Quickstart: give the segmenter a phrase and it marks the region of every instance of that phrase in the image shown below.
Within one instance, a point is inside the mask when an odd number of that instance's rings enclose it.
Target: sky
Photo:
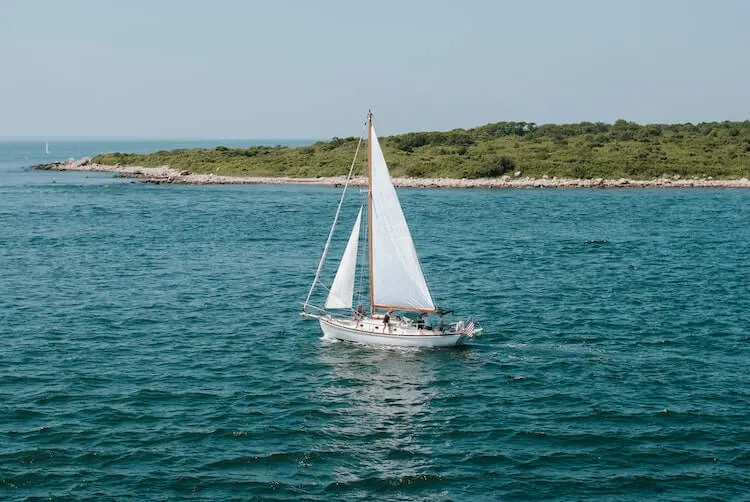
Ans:
[[[359,3],[349,0],[200,0],[0,0],[0,137],[269,138],[319,138],[358,136],[367,110],[372,108],[379,135],[470,127],[498,121],[530,121],[538,124],[625,120],[644,123],[750,120],[750,2],[742,0],[566,0],[505,1],[497,0],[383,0]]]

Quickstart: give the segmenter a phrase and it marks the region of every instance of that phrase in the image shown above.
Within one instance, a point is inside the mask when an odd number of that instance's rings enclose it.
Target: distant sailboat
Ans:
[[[305,317],[317,319],[326,337],[369,344],[426,347],[457,346],[481,332],[471,320],[455,323],[443,323],[443,315],[450,313],[435,306],[422,270],[417,253],[382,151],[372,124],[372,114],[368,113],[367,121],[368,135],[368,180],[367,203],[360,208],[326,301],[322,309],[314,306],[309,302],[321,272],[356,160],[352,164],[327,242],[314,279],[301,313]],[[361,270],[362,275],[369,284],[369,313],[360,306],[354,311],[353,302],[358,249],[363,210],[366,206],[369,277]],[[431,314],[439,316],[440,322],[427,327],[424,319]],[[392,315],[394,311],[404,313],[399,317]],[[416,315],[416,320],[409,317],[408,312]],[[348,312],[342,316],[341,308]],[[338,315],[328,310],[338,310]]]
[[[49,154],[50,153],[49,148],[49,143],[48,140],[45,144],[45,154]]]

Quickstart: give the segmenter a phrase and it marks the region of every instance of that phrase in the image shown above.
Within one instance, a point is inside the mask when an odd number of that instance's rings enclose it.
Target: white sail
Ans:
[[[413,309],[418,310],[436,310],[421,268],[413,241],[390,177],[388,168],[373,127],[371,131],[372,211],[372,268],[374,302],[376,306]]]
[[[360,208],[359,213],[357,217],[331,288],[325,304],[325,308],[351,308],[353,299],[358,243],[359,239],[362,208]]]

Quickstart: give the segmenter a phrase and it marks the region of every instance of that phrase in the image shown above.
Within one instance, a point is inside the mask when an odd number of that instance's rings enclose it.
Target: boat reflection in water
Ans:
[[[431,413],[431,402],[438,397],[440,385],[435,376],[441,359],[435,352],[409,348],[387,348],[373,350],[363,346],[354,348],[335,341],[328,340],[321,345],[318,357],[320,363],[330,368],[331,377],[328,383],[319,387],[321,401],[330,403],[329,409],[335,411],[326,432],[329,450],[357,460],[355,466],[340,465],[334,468],[334,484],[343,489],[354,484],[370,483],[394,486],[411,479],[435,477],[434,451],[421,436],[426,431],[440,430],[435,424],[440,420]],[[366,479],[362,479],[363,468],[368,474]]]

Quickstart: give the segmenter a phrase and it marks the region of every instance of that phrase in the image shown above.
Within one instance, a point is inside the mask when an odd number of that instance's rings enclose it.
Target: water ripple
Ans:
[[[750,382],[747,371],[750,302],[750,193],[741,190],[521,191],[400,190],[400,194],[435,298],[481,320],[486,336],[458,351],[369,348],[322,340],[317,325],[298,319],[298,303],[307,293],[339,191],[320,187],[181,187],[116,185],[101,183],[8,186],[0,198],[2,281],[0,292],[0,412],[0,496],[5,499],[50,498],[95,499],[430,500],[690,500],[741,500],[750,490],[747,441]],[[347,235],[335,237],[331,255],[341,253]]]

